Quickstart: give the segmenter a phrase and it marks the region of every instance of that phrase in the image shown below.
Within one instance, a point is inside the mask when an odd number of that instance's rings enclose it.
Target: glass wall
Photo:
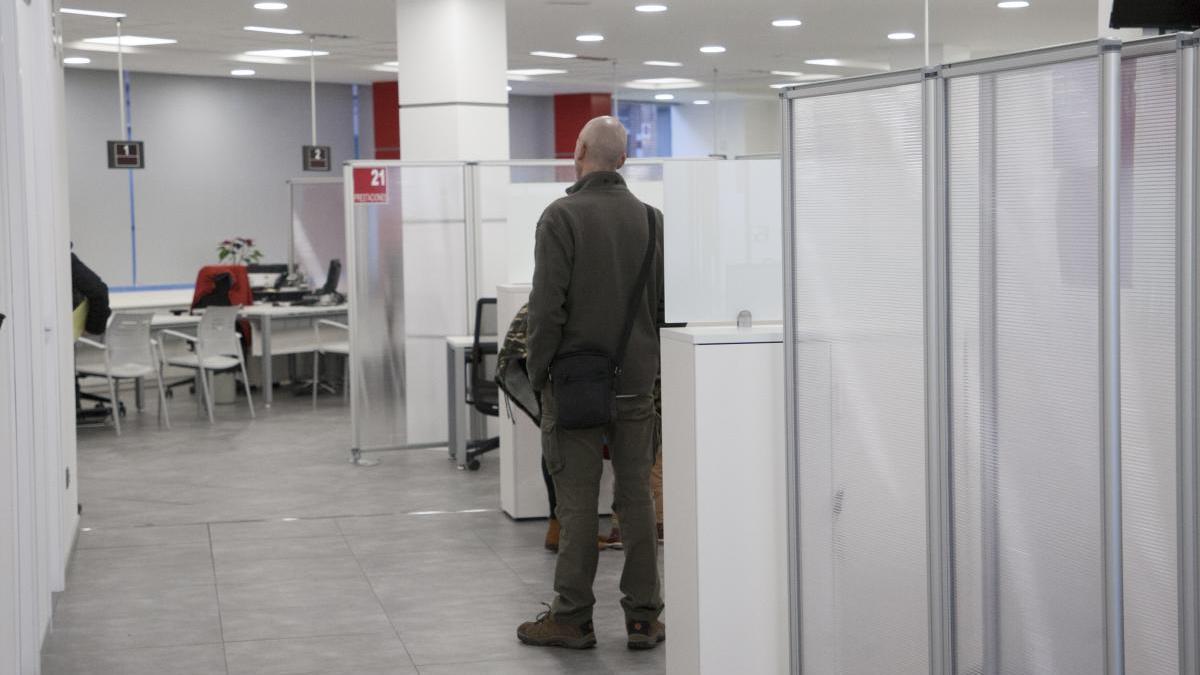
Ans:
[[[291,245],[289,262],[311,288],[319,288],[325,284],[330,261],[334,259],[345,261],[346,254],[345,201],[342,178],[314,179],[294,179],[290,181],[292,218],[291,227]],[[338,290],[344,293],[348,282],[344,275],[339,284]]]

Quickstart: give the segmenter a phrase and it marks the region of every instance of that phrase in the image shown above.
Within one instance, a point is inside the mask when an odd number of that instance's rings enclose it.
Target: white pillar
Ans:
[[[8,316],[0,330],[0,647],[0,675],[39,672],[41,642],[52,617],[51,592],[63,589],[66,559],[77,521],[73,491],[65,488],[65,468],[74,469],[75,440],[72,398],[69,242],[65,177],[65,133],[61,64],[49,0],[0,0],[0,312]]]
[[[400,111],[401,157],[405,160],[495,160],[509,158],[507,91],[507,53],[505,0],[397,0],[398,87]]]

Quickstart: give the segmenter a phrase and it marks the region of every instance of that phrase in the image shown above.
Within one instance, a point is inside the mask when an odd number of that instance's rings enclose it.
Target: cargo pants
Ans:
[[[593,588],[599,553],[596,545],[599,523],[596,513],[603,465],[603,445],[607,438],[614,475],[614,509],[620,513],[625,560],[620,585],[625,616],[628,621],[653,621],[663,609],[657,559],[658,549],[654,502],[650,487],[650,471],[654,463],[656,418],[652,394],[618,398],[615,420],[607,426],[580,430],[559,429],[552,385],[548,385],[543,393],[542,448],[557,494],[557,515],[561,529],[554,584],[556,595],[551,608],[556,621],[575,625],[591,620],[595,599]]]

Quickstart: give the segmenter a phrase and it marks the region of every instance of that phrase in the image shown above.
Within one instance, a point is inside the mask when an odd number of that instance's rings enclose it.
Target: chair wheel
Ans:
[[[471,460],[466,466],[472,471],[478,471],[481,465],[479,460]]]

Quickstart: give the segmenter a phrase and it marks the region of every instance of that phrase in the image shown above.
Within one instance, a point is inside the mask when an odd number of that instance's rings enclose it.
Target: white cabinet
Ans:
[[[789,664],[785,430],[785,397],[782,328],[777,325],[741,330],[731,326],[662,330],[663,435],[666,545],[664,567],[665,599],[671,640],[666,641],[668,675],[786,674]]]

